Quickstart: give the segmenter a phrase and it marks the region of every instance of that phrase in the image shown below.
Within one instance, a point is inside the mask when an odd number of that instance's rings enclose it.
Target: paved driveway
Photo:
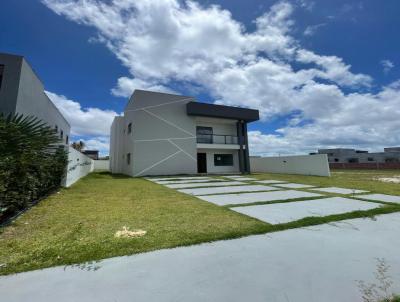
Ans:
[[[377,216],[376,221],[369,219],[354,219],[331,224],[267,234],[188,247],[157,251],[133,256],[108,259],[98,263],[99,269],[95,271],[86,271],[84,267],[60,267],[14,275],[0,278],[0,300],[9,302],[36,301],[87,301],[106,302],[123,301],[192,301],[213,301],[314,302],[356,302],[362,300],[355,280],[372,281],[376,265],[375,257],[384,258],[391,267],[390,272],[398,286],[393,289],[400,293],[400,235],[400,213]]]

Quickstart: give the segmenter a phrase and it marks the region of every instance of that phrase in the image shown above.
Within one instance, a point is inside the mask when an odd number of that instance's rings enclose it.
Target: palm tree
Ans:
[[[32,116],[25,116],[17,114],[5,116],[0,113],[0,221],[11,215],[15,212],[24,208],[30,203],[40,198],[60,185],[66,169],[67,159],[67,154],[59,138],[50,127],[40,120]]]

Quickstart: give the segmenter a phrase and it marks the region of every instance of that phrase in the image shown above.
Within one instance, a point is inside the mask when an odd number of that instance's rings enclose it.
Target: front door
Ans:
[[[197,161],[198,173],[207,173],[207,166],[206,153],[197,153]]]

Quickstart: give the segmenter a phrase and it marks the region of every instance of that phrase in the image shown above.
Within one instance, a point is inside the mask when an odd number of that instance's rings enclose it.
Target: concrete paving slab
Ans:
[[[329,193],[348,194],[353,194],[366,193],[369,191],[362,190],[352,189],[336,187],[327,187],[325,188],[316,188],[311,190],[313,190],[325,192]]]
[[[366,195],[360,195],[356,197],[366,199],[372,200],[386,202],[396,203],[400,203],[400,196],[389,195],[383,194],[370,194]]]
[[[229,176],[225,176],[223,177],[230,178],[236,178],[245,177],[242,175],[227,175]]]
[[[311,197],[315,197],[322,196],[321,194],[305,192],[301,191],[289,190],[280,190],[278,191],[249,193],[233,194],[217,195],[199,196],[199,198],[218,205],[239,204],[243,204],[257,202],[263,202],[283,200],[298,198]]]
[[[376,283],[373,274],[376,270],[376,258],[382,258],[390,268],[388,272],[394,282],[391,292],[400,293],[400,260],[398,248],[400,244],[400,213],[376,216],[376,221],[369,219],[357,219],[236,239],[186,247],[162,250],[130,256],[107,259],[93,264],[98,270],[89,270],[90,265],[59,267],[0,277],[0,300],[10,302],[41,302],[46,301],[69,302],[108,302],[112,301],[125,302],[188,302],[218,302],[222,301],[239,302],[247,301],[256,302],[286,302],[290,301],[303,302],[363,302],[356,280]]]
[[[196,179],[178,180],[172,180],[156,181],[156,183],[165,185],[166,184],[170,184],[187,183],[203,183],[213,181],[211,182],[225,181],[227,180],[221,179],[211,178],[209,179]]]
[[[245,184],[245,183],[237,181],[225,181],[227,182],[222,181],[221,182],[217,182],[197,183],[193,183],[177,184],[173,184],[165,185],[166,187],[174,189],[192,188],[199,187],[213,187],[226,186],[241,185]]]
[[[307,217],[321,217],[335,214],[339,214],[362,210],[370,210],[381,206],[380,204],[341,197],[334,197],[330,198],[327,198],[294,202],[270,204],[268,205],[260,205],[240,207],[234,207],[230,209],[272,224],[276,224],[285,223],[298,220]]]
[[[195,176],[189,177],[191,176],[183,177],[177,177],[170,176],[166,177],[160,177],[154,178],[150,177],[144,178],[151,181],[157,181],[174,180],[180,180],[197,179],[209,179],[212,177],[204,176]]]
[[[233,178],[230,178],[234,180],[245,181],[252,181],[256,180],[256,178],[244,177],[237,177]]]
[[[276,186],[284,188],[296,189],[307,188],[312,188],[316,186],[303,184],[293,183],[283,183],[281,184],[276,184]]]
[[[266,191],[277,190],[277,188],[268,186],[260,185],[245,185],[243,186],[234,186],[220,187],[206,188],[184,189],[178,191],[180,192],[192,195],[208,195],[213,194],[228,193],[247,192]]]
[[[256,183],[271,184],[286,183],[287,183],[286,181],[274,180],[263,180],[259,181],[255,181]]]

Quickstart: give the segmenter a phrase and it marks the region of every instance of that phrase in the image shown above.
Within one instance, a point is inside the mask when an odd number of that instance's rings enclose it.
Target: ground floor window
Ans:
[[[127,165],[130,165],[131,159],[131,153],[127,153],[126,162],[127,160]]]
[[[231,154],[214,154],[214,165],[217,166],[233,166],[233,155]]]

